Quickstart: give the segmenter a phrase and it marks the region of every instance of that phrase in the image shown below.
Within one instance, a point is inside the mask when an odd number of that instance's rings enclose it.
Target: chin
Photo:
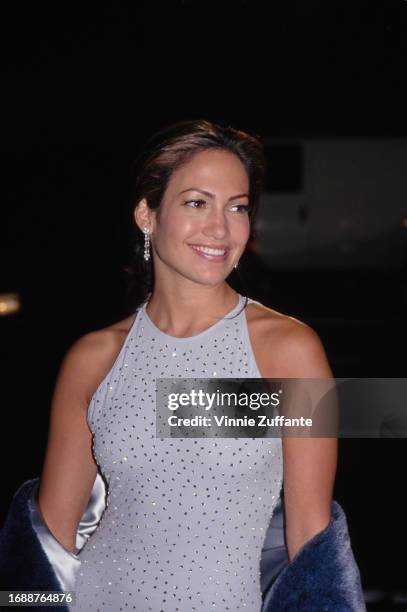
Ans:
[[[209,286],[216,286],[220,284],[225,281],[228,276],[228,273],[221,274],[219,273],[205,274],[187,275],[183,275],[190,280],[197,283]]]
[[[213,264],[209,263],[202,265],[185,266],[185,259],[181,260],[179,256],[177,263],[172,263],[168,258],[168,262],[163,262],[171,269],[172,273],[187,280],[201,284],[217,286],[228,278],[233,269],[224,262],[223,265],[219,264]],[[184,265],[185,267],[180,268],[180,260]]]

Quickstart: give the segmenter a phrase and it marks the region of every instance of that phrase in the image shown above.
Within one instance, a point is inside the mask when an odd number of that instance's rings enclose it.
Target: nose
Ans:
[[[203,234],[209,237],[220,239],[224,238],[228,234],[229,230],[226,217],[223,210],[212,210],[210,215],[206,219],[205,226],[203,230]]]

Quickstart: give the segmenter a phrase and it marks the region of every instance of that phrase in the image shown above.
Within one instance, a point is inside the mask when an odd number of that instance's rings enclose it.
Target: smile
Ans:
[[[224,249],[212,248],[199,245],[189,245],[197,254],[206,259],[212,261],[225,261],[228,250]]]

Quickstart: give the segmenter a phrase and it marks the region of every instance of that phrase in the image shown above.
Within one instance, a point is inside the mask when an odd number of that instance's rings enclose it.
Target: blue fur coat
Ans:
[[[265,539],[260,563],[263,600],[262,612],[366,612],[359,570],[352,551],[345,513],[337,501],[332,502],[330,523],[324,530],[318,533],[301,548],[290,563],[284,538],[284,507],[282,497],[274,511]],[[80,556],[69,553],[53,537],[42,518],[37,505],[35,495],[39,482],[37,478],[23,483],[14,495],[3,527],[0,533],[0,590],[74,590],[74,574],[80,564]],[[105,487],[99,474],[94,486],[89,504],[78,529],[77,552],[97,526],[104,508]],[[38,606],[34,608],[49,611],[70,612],[66,606]]]

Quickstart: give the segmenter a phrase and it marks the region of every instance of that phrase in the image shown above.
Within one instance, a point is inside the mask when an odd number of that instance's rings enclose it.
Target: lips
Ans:
[[[212,261],[216,261],[220,262],[225,260],[228,253],[227,247],[210,247],[207,245],[189,245],[197,254],[207,260]]]

